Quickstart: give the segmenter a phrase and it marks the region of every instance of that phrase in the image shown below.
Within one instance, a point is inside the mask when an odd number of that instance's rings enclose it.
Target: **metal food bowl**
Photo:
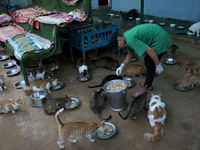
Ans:
[[[93,77],[89,74],[85,77],[81,74],[80,74],[77,76],[77,80],[81,81],[82,82],[88,81]]]
[[[33,106],[43,106],[45,102],[46,98],[48,94],[49,93],[45,90],[41,90],[43,91],[36,91],[31,94],[31,102]]]
[[[5,68],[10,68],[16,65],[12,62],[8,62],[10,63],[3,64],[2,67]]]
[[[176,29],[181,30],[185,29],[184,28],[183,26],[177,26]]]
[[[10,70],[5,73],[7,76],[14,76],[20,73],[20,71],[16,69],[12,70]]]
[[[129,20],[133,20],[133,17],[128,17]]]
[[[177,63],[177,60],[173,58],[167,58],[162,62],[166,63],[164,64],[173,65]]]
[[[25,81],[20,81],[16,83],[15,82],[14,87],[17,89],[21,89],[22,88],[22,84],[25,84]]]
[[[7,56],[0,56],[0,61],[6,60],[10,57]]]
[[[177,82],[173,84],[173,86],[176,90],[183,91],[188,91],[192,89],[192,86],[187,86],[186,84],[183,88],[179,88],[177,85]]]
[[[57,81],[57,86],[51,88],[51,90],[56,90],[61,89],[64,85],[64,83],[60,81]]]
[[[80,104],[80,100],[78,99],[79,98],[71,97],[70,101],[66,103],[65,109],[72,109],[77,108]]]
[[[132,57],[134,58],[131,59],[131,63],[132,62],[136,61],[140,58],[136,55]]]
[[[117,80],[112,80],[108,82],[103,85],[103,88],[107,96],[107,98],[109,102],[111,110],[116,111],[121,111],[125,109],[126,107],[126,96],[128,85],[127,81],[123,80],[119,80],[115,79]],[[115,84],[115,82],[121,82],[125,84],[125,88],[123,90],[119,91],[113,91],[107,90],[107,86],[110,84]]]
[[[116,133],[116,129],[115,125],[109,122],[105,122],[105,124],[109,126],[112,130],[112,132],[108,132],[108,134],[104,134],[107,132],[103,133],[100,131],[99,131],[94,134],[97,138],[104,139],[110,138]]]
[[[130,88],[134,86],[135,84],[135,83],[134,79],[126,77],[124,77],[123,80],[127,81],[128,85],[128,88]]]
[[[160,23],[157,25],[164,26],[165,26],[165,23]]]

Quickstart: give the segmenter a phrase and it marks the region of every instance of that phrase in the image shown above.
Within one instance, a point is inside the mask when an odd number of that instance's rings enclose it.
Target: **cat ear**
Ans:
[[[161,98],[161,94],[157,94],[160,96]]]
[[[105,124],[105,120],[101,122],[101,125],[104,125]]]

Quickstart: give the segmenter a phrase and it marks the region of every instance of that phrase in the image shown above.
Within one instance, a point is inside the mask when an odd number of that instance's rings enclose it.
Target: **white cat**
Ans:
[[[199,22],[197,23],[196,23],[189,27],[189,29],[187,33],[189,35],[195,35],[196,32],[197,36],[199,36],[200,28],[200,22]]]

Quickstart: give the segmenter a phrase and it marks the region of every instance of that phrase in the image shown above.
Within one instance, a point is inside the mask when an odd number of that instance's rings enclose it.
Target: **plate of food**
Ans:
[[[67,101],[65,108],[66,109],[72,109],[77,108],[80,104],[80,100],[74,97],[71,97],[69,101]]]
[[[173,86],[176,90],[183,91],[188,91],[192,89],[192,86],[185,85],[184,84],[181,88],[177,86],[177,82],[173,84]]]
[[[164,64],[173,65],[177,63],[177,60],[173,58],[167,58],[162,62],[166,63]]]
[[[132,78],[124,77],[123,80],[127,81],[128,85],[128,88],[130,88],[134,86],[135,84],[135,82]]]
[[[2,67],[6,69],[6,68],[10,68],[16,65],[12,62],[8,62],[10,63],[3,64]]]
[[[157,25],[164,26],[165,26],[165,23],[160,23]]]
[[[0,56],[0,61],[6,60],[10,57],[7,56]]]
[[[57,81],[57,86],[51,88],[51,90],[56,90],[61,89],[64,85],[64,83],[60,81]]]
[[[10,70],[5,73],[6,75],[10,77],[10,76],[14,76],[20,73],[20,71],[16,69],[12,70]]]
[[[83,74],[79,74],[77,77],[78,80],[82,82],[88,81],[92,78],[90,74],[88,74],[88,75],[84,77]]]
[[[185,29],[184,28],[183,26],[177,26],[176,29],[181,30]]]
[[[22,88],[22,84],[26,84],[25,83],[24,79],[23,81],[20,81],[14,84],[14,87],[17,89],[21,89]]]
[[[107,126],[105,130],[105,132],[103,132],[99,131],[94,134],[97,138],[103,139],[107,139],[112,137],[116,132],[116,128],[115,125],[109,122],[105,122],[105,123]]]

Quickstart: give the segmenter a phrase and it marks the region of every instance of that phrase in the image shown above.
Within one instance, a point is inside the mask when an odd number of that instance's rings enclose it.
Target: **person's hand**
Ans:
[[[122,63],[120,66],[121,67],[118,67],[116,71],[116,75],[120,76],[124,67],[126,66]]]
[[[158,65],[156,65],[156,72],[157,74],[161,74],[164,70],[161,64],[161,63]]]

